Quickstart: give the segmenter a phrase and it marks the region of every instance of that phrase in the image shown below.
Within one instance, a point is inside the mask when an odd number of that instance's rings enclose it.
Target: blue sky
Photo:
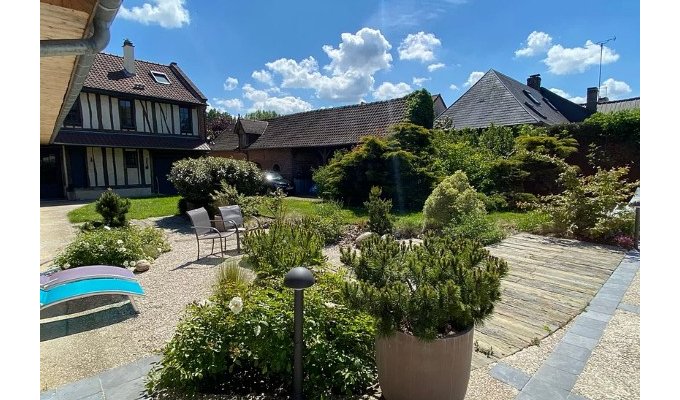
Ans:
[[[105,52],[122,55],[122,41],[128,37],[134,42],[136,58],[161,63],[177,62],[209,99],[211,106],[235,114],[264,109],[285,113],[399,97],[422,87],[442,95],[447,105],[451,104],[483,73],[493,68],[522,82],[531,74],[541,73],[543,85],[574,101],[583,101],[587,87],[597,86],[600,47],[593,43],[617,36],[604,47],[602,72],[603,94],[613,99],[640,96],[640,11],[638,1],[572,1],[567,2],[458,0],[423,1],[405,0],[281,1],[125,0],[111,28],[111,40]]]

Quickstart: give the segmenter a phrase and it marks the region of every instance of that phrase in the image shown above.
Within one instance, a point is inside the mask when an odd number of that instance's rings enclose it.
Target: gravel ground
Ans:
[[[517,389],[494,378],[489,375],[489,371],[493,365],[491,365],[484,368],[479,368],[471,372],[471,374],[465,399],[468,400],[514,400],[519,392]]]
[[[634,305],[640,305],[640,272],[638,271],[628,290],[627,291],[622,300],[622,302]]]
[[[535,374],[542,364],[549,356],[555,347],[560,341],[571,324],[571,322],[541,340],[540,345],[536,346],[530,346],[516,353],[506,357],[501,360],[504,363],[521,370],[530,375]]]
[[[49,319],[41,321],[40,365],[41,369],[41,391],[72,382],[133,361],[158,351],[172,336],[186,304],[207,298],[214,283],[218,264],[223,260],[216,256],[210,256],[196,261],[196,240],[189,228],[189,223],[180,217],[164,217],[135,222],[141,224],[150,224],[163,228],[172,247],[171,251],[160,256],[154,263],[149,271],[139,274],[137,278],[147,295],[136,300],[139,315],[131,314],[129,306],[104,310],[107,314],[85,319],[72,318],[53,321]],[[209,254],[210,244],[204,240],[201,247],[201,256]],[[79,333],[54,338],[61,329]],[[227,248],[236,249],[235,241],[230,241]],[[70,302],[95,301],[94,297]],[[82,309],[82,304],[73,304],[72,309]],[[111,317],[118,322],[111,323]],[[234,250],[228,254],[235,254]]]

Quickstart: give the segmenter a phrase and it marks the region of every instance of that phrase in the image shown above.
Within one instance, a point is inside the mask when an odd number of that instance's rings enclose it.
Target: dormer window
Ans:
[[[168,85],[172,83],[170,81],[166,74],[161,72],[155,71],[150,71],[151,74],[155,81],[160,84],[164,84]]]

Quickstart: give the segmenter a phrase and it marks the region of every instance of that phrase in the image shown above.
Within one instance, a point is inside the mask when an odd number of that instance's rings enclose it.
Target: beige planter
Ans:
[[[430,342],[423,341],[413,336],[398,332],[393,336],[376,339],[376,360],[380,386],[384,397],[388,400],[414,400],[418,399],[437,400],[464,400],[469,380],[473,347],[473,336],[474,328],[467,331],[455,336]]]

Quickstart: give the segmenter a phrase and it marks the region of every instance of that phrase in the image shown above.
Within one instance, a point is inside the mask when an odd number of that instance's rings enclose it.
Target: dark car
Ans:
[[[268,170],[263,172],[264,176],[265,185],[268,189],[275,190],[279,188],[285,192],[289,194],[293,192],[294,188],[293,184],[282,176],[279,172],[275,171]]]

